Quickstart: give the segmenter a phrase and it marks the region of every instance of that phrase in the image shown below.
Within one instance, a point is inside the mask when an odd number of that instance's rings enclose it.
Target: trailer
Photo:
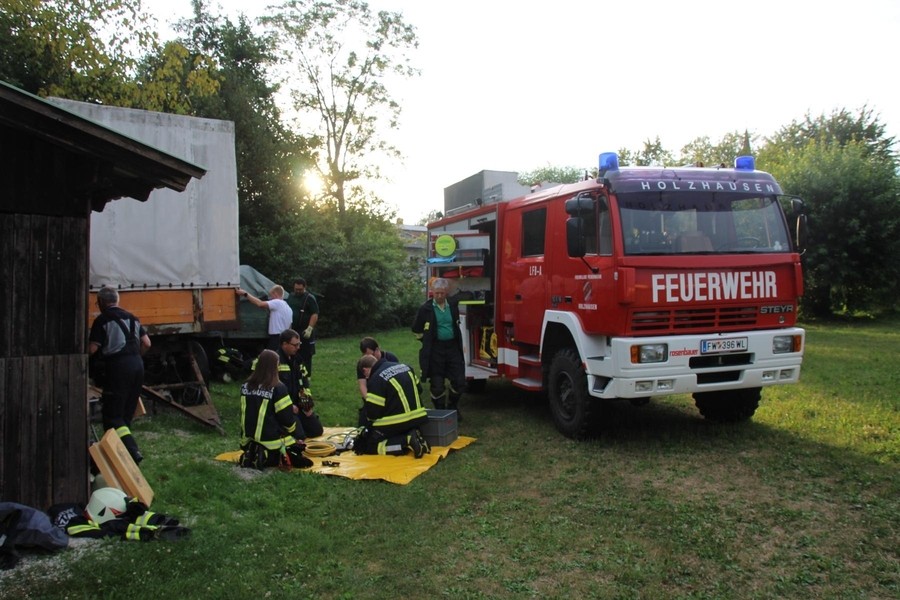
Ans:
[[[152,341],[151,351],[145,356],[146,378],[149,398],[167,402],[208,424],[218,426],[219,420],[205,385],[210,373],[210,352],[215,351],[221,333],[240,328],[234,289],[240,286],[237,177],[233,122],[106,106],[53,98],[48,101],[100,124],[203,167],[208,171],[202,179],[192,180],[182,194],[166,189],[152,191],[150,203],[125,198],[91,214],[89,324],[99,313],[95,300],[96,291],[106,284],[119,289],[121,306],[136,315],[147,329]]]

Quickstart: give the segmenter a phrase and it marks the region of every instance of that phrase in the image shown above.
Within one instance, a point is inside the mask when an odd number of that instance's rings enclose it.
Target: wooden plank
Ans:
[[[22,450],[22,426],[20,422],[22,401],[22,368],[23,358],[10,358],[5,360],[4,371],[6,375],[5,391],[3,403],[5,413],[4,418],[3,441],[3,452],[0,458],[4,464],[2,485],[3,493],[3,499],[28,505],[32,505],[30,499],[25,496],[22,489],[24,477],[21,468]]]
[[[54,369],[54,418],[53,493],[52,503],[58,503],[75,501],[85,503],[89,500],[89,465],[88,454],[83,450],[88,443],[88,424],[87,405],[83,391],[86,387],[87,358],[83,353],[57,357]]]
[[[202,313],[200,319],[202,324],[206,325],[214,323],[234,323],[234,329],[238,329],[237,316],[237,309],[238,303],[233,288],[227,288],[223,289],[205,289],[201,290],[201,307]],[[204,331],[209,327],[203,327]]]
[[[6,464],[9,457],[12,454],[5,445],[10,438],[7,429],[9,422],[7,417],[9,392],[7,383],[10,369],[8,364],[10,361],[6,358],[0,355],[0,490],[8,490],[10,485],[7,481],[7,469]],[[9,450],[13,447],[9,445]]]
[[[30,292],[32,284],[30,273],[31,257],[31,219],[29,215],[14,215],[15,227],[13,234],[13,263],[9,274],[10,279],[5,283],[8,289],[17,290],[16,302],[11,305],[10,316],[11,327],[14,333],[10,340],[10,347],[9,356],[23,356],[28,354],[27,347],[29,336],[23,333],[31,330],[26,308],[31,304],[33,299]]]
[[[48,315],[51,311],[55,317],[47,336],[53,339],[53,345],[48,347],[47,353],[66,355],[77,354],[84,351],[86,330],[84,323],[87,289],[88,266],[86,257],[87,233],[87,220],[82,218],[57,218],[53,220],[52,234],[48,242],[48,281],[51,288],[47,293],[48,305]]]
[[[65,438],[58,438],[53,427],[54,401],[54,388],[57,383],[54,379],[54,356],[37,356],[29,359],[35,363],[34,378],[30,386],[38,392],[34,399],[34,431],[35,435],[30,460],[26,459],[32,466],[36,497],[45,503],[39,506],[49,506],[53,496],[53,462],[55,454],[73,451],[64,445]]]
[[[124,485],[117,477],[116,472],[113,468],[111,463],[104,452],[100,448],[99,443],[95,443],[89,446],[89,453],[95,464],[106,482],[107,486],[117,488],[124,491]]]
[[[124,309],[134,314],[145,327],[184,326],[189,331],[200,328],[194,327],[195,319],[193,290],[187,289],[163,289],[159,290],[143,290],[139,291],[119,290],[120,296],[119,305]],[[91,293],[88,319],[91,324],[99,314],[99,309],[96,304],[96,291]]]
[[[37,472],[38,452],[39,447],[44,455],[48,452],[43,446],[44,437],[37,432],[37,403],[39,394],[43,393],[43,389],[37,387],[35,383],[38,379],[38,364],[32,357],[23,357],[21,365],[22,369],[20,381],[21,387],[14,402],[18,399],[20,403],[17,421],[20,438],[17,458],[19,475],[22,480],[19,485],[22,497],[31,499],[31,501],[40,500],[45,501],[39,491],[40,485]]]
[[[28,292],[31,296],[27,309],[30,325],[27,336],[29,345],[26,354],[34,356],[58,354],[58,315],[64,308],[58,304],[61,296],[54,287],[58,284],[51,279],[51,261],[49,247],[49,238],[56,233],[52,217],[34,215],[32,219],[32,243],[31,288]],[[68,306],[64,310],[71,310]]]
[[[14,232],[15,220],[12,215],[5,213],[0,213],[0,280],[12,285],[13,278],[15,238]],[[10,293],[0,294],[0,358],[5,358],[10,356],[12,337],[15,332],[12,319],[14,301],[14,294]],[[16,289],[12,286],[7,289]]]
[[[89,450],[105,480],[122,490],[131,497],[136,497],[147,506],[151,505],[154,493],[113,428],[109,428],[98,443],[92,445]]]
[[[217,411],[213,405],[209,404],[203,404],[195,406],[187,407],[160,393],[151,387],[144,385],[142,389],[144,393],[155,401],[163,403],[162,405],[171,407],[179,411],[193,419],[205,425],[214,427],[223,435],[227,434],[221,426],[220,418]]]

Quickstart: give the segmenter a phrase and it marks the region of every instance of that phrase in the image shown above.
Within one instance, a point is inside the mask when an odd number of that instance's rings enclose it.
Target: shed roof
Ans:
[[[110,165],[105,175],[108,179],[91,199],[91,209],[101,211],[108,201],[127,196],[145,202],[154,189],[166,187],[179,192],[184,191],[191,178],[201,178],[207,172],[204,168],[169,154],[87,119],[0,80],[0,127],[17,130],[77,154],[94,158]]]

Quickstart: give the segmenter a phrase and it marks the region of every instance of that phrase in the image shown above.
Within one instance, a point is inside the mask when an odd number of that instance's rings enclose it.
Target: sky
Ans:
[[[416,223],[432,210],[443,210],[443,188],[483,170],[527,172],[544,166],[594,168],[600,152],[643,148],[644,141],[659,138],[664,148],[676,153],[688,142],[705,135],[715,144],[727,133],[747,130],[753,136],[768,136],[796,120],[845,108],[855,113],[865,105],[877,114],[890,135],[900,138],[900,83],[896,80],[900,2],[889,0],[794,2],[783,0],[724,2],[720,0],[653,0],[518,2],[495,0],[458,0],[438,3],[425,0],[368,0],[371,9],[397,11],[416,28],[420,44],[411,61],[422,73],[390,90],[403,109],[399,128],[384,134],[404,154],[404,160],[382,166],[390,180],[375,189],[408,225]],[[190,15],[190,0],[143,0],[161,24]],[[209,0],[218,14],[258,16],[266,5],[239,0]],[[160,31],[164,39],[173,37],[164,26]]]

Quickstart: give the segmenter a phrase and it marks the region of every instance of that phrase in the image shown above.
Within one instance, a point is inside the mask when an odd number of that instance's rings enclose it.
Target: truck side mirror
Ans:
[[[785,196],[789,200],[790,210],[790,216],[794,222],[793,240],[794,248],[797,252],[801,254],[805,253],[805,244],[808,234],[806,209],[803,199],[797,196]]]
[[[565,212],[571,216],[577,217],[589,214],[594,210],[594,197],[589,193],[583,192],[573,198],[568,199],[565,203]]]
[[[584,232],[584,219],[580,217],[572,217],[566,220],[566,229],[567,251],[569,257],[584,257],[586,253],[586,248]]]

